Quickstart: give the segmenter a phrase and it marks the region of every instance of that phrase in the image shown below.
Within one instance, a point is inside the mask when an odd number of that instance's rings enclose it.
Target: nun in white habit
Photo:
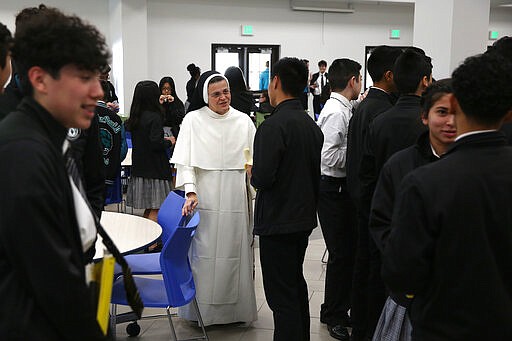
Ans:
[[[247,115],[230,107],[230,94],[228,81],[222,74],[212,71],[201,74],[188,112],[183,121],[171,162],[177,167],[176,187],[185,189],[187,200],[183,209],[184,215],[197,206],[201,217],[201,221],[193,239],[189,255],[197,292],[196,296],[205,325],[250,322],[257,319],[253,274],[252,226],[247,193],[244,149],[249,148],[251,156],[255,131],[254,124]],[[179,316],[189,320],[198,320],[190,304],[178,310]]]

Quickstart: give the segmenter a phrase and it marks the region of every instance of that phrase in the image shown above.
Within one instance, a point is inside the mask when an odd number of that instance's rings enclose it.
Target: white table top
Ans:
[[[125,159],[121,162],[121,166],[132,166],[132,148],[128,148],[127,153]],[[169,162],[170,164],[170,159]]]
[[[133,215],[103,211],[101,219],[101,224],[122,254],[132,253],[142,249],[147,246],[152,244],[160,237],[162,230],[159,224],[143,217]],[[96,244],[96,253],[93,259],[99,259],[103,257],[103,252],[105,247],[99,234]]]

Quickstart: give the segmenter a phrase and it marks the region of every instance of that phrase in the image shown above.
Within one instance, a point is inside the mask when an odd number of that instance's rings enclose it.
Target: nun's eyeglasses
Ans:
[[[221,91],[214,92],[208,95],[215,99],[219,98],[223,95],[226,96],[230,94],[230,90],[226,88],[227,89],[225,89]]]

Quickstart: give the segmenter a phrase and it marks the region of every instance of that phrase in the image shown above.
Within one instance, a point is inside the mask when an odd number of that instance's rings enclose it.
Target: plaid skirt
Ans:
[[[159,209],[165,199],[172,189],[172,185],[171,181],[159,179],[152,179],[137,177],[131,177],[128,184],[127,195],[127,205],[137,209]]]
[[[410,341],[411,339],[412,326],[405,307],[398,305],[389,297],[388,297],[384,306],[373,336],[373,341]]]

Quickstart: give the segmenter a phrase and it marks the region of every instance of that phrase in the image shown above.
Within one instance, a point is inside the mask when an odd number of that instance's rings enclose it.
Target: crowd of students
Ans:
[[[321,60],[319,73],[310,78],[306,64],[297,58],[283,58],[273,65],[264,99],[272,113],[257,128],[246,113],[254,110],[241,70],[233,67],[224,76],[213,70],[203,73],[192,63],[185,105],[178,97],[172,77],[163,77],[159,84],[148,80],[137,83],[126,127],[133,144],[132,171],[127,196],[129,206],[146,209],[145,216],[155,221],[161,204],[173,187],[170,162],[176,166],[176,187],[185,190],[184,216],[197,209],[202,217],[191,246],[190,257],[201,314],[206,325],[255,321],[257,317],[253,272],[253,235],[259,236],[263,284],[268,304],[274,315],[274,341],[310,340],[308,291],[302,268],[308,239],[319,218],[329,255],[320,319],[332,337],[342,340],[507,340],[512,338],[512,177],[512,152],[508,122],[512,116],[512,38],[504,37],[484,54],[469,57],[455,69],[451,79],[432,80],[432,61],[421,49],[380,46],[373,50],[367,66],[374,85],[361,97],[361,64],[346,58],[335,59],[327,71],[327,63]],[[0,331],[6,339],[105,340],[97,324],[86,281],[86,266],[93,258],[97,224],[107,193],[119,176],[119,166],[127,150],[115,92],[107,77],[110,54],[103,36],[92,26],[57,9],[42,5],[22,10],[17,16],[15,38],[0,24],[0,84],[2,89],[14,65],[10,84],[0,98],[0,110],[5,113],[0,125],[0,270],[0,292],[6,301],[0,310]],[[305,87],[314,92],[318,121],[311,120],[302,105]],[[82,181],[72,178],[70,157],[79,165]],[[186,306],[178,314],[187,320],[196,318]],[[330,95],[323,104],[319,99],[327,82]],[[253,212],[251,186],[257,189]]]
[[[510,93],[499,89],[496,83],[507,82],[510,74],[497,76],[510,68],[512,39],[505,36],[484,54],[468,58],[453,72],[453,79],[432,80],[432,60],[419,48],[405,49],[381,46],[374,49],[368,61],[368,68],[373,84],[360,101],[356,99],[360,89],[360,65],[348,59],[336,59],[331,65],[328,74],[331,93],[318,118],[318,123],[324,135],[318,212],[320,223],[329,254],[327,265],[324,302],[321,308],[321,322],[326,323],[331,336],[341,340],[507,339],[512,333],[504,321],[511,318],[510,294],[512,289],[508,270],[510,255],[503,243],[510,245],[510,220],[505,213],[489,208],[502,205],[509,199],[496,197],[488,191],[498,189],[497,181],[506,187],[508,183],[499,175],[508,162],[496,159],[494,165],[487,157],[484,165],[478,156],[492,151],[506,153],[509,138]],[[500,301],[508,304],[492,308],[493,321],[479,317],[486,290],[501,292]],[[491,88],[499,94],[496,106],[489,104]],[[472,258],[468,254],[477,249],[493,255]],[[455,174],[467,172],[464,162],[471,168],[471,181]],[[499,269],[500,275],[487,271],[486,267]],[[471,282],[470,275],[481,279],[476,285]],[[406,182],[418,173],[414,183]],[[347,327],[353,327],[350,337]]]

